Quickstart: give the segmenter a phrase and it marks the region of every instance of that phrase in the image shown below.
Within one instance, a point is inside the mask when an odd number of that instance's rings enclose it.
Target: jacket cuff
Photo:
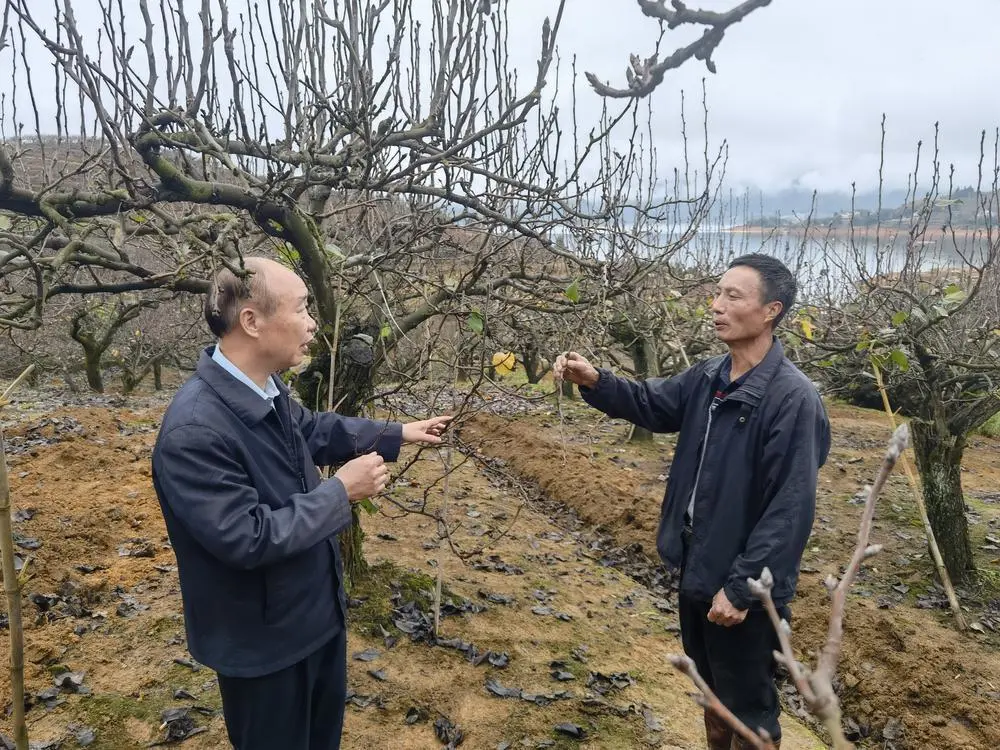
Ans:
[[[340,479],[334,476],[324,481],[323,486],[329,493],[332,506],[334,531],[333,535],[339,534],[350,527],[353,522],[351,504],[349,500],[346,488]]]
[[[598,382],[593,387],[579,386],[578,387],[582,397],[588,394],[593,394],[603,389],[607,384],[612,375],[611,371],[604,368],[596,368],[599,374]]]
[[[754,598],[749,589],[749,586],[745,578],[741,580],[734,577],[725,584],[724,589],[726,596],[735,608],[741,610],[749,610],[753,604]]]
[[[386,462],[393,462],[397,460],[402,446],[402,433],[403,425],[399,422],[386,422],[380,432],[375,446],[375,450]]]

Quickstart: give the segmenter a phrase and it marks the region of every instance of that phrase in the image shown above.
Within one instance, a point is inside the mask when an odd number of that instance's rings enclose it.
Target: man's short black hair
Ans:
[[[775,257],[761,253],[754,253],[737,257],[728,264],[730,269],[742,266],[748,267],[757,271],[761,278],[762,284],[762,305],[778,300],[782,305],[782,310],[773,322],[773,328],[777,327],[794,303],[797,291],[797,284],[793,275],[786,265]]]
[[[241,277],[225,266],[220,270],[213,280],[205,300],[204,313],[206,321],[212,333],[220,339],[238,327],[240,311],[245,303],[254,302],[262,314],[271,315],[277,310],[278,302],[270,292],[266,282],[265,271],[261,257],[248,257],[242,262],[247,275]]]

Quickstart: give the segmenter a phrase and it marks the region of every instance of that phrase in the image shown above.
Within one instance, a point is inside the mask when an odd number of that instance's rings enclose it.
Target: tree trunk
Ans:
[[[564,398],[572,400],[576,398],[576,394],[573,383],[567,380],[563,380],[561,383],[561,391]]]
[[[162,365],[160,361],[156,361],[153,365],[154,385],[154,391],[163,391],[162,376]]]
[[[122,395],[127,396],[131,395],[139,385],[142,379],[134,373],[124,368],[123,369],[121,377],[122,385]]]
[[[539,353],[534,343],[528,343],[524,345],[522,353],[523,363],[527,380],[531,384],[537,384],[541,379],[544,374],[541,367],[541,363]]]
[[[645,340],[637,335],[632,341],[629,347],[631,357],[633,361],[633,369],[637,379],[645,379],[650,377],[650,357]],[[653,439],[653,432],[634,424],[628,443],[651,443]]]
[[[104,388],[101,367],[101,360],[103,351],[92,347],[84,347],[86,376],[88,384],[92,391],[99,393],[104,393]]]
[[[937,428],[933,423],[914,420],[910,424],[915,455],[923,487],[923,492],[930,522],[948,572],[954,582],[967,581],[974,576],[975,567],[965,510],[965,503],[961,480],[961,462],[965,445],[964,435],[957,437]]]
[[[335,411],[342,416],[358,416],[374,392],[377,357],[373,337],[358,328],[354,334],[346,336],[338,351],[332,401]],[[309,365],[296,381],[296,389],[301,399],[310,409],[325,410],[328,399],[327,393],[329,377],[330,353],[325,347],[313,356]],[[353,506],[352,511],[353,524],[340,536],[340,545],[347,587],[368,569],[363,552],[363,533],[359,523],[358,506]]]
[[[361,526],[358,505],[353,505],[352,510],[352,525],[340,535],[340,549],[343,563],[345,588],[349,591],[354,582],[358,581],[367,571],[368,567],[363,548],[364,533]]]

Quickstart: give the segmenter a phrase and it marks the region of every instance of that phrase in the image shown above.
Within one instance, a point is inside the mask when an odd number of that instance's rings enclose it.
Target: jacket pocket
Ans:
[[[297,556],[267,567],[264,572],[264,625],[275,625],[299,618],[308,617],[310,608],[318,603],[317,598],[321,596],[322,581],[329,578],[329,568],[325,565],[322,550],[325,542]]]

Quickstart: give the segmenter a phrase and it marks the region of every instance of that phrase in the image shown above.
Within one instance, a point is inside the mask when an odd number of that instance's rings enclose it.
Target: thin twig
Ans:
[[[686,675],[700,692],[695,698],[696,702],[705,709],[713,712],[721,718],[743,738],[759,750],[776,750],[775,746],[766,732],[762,729],[760,734],[756,734],[751,730],[720,701],[699,673],[693,661],[689,657],[682,655],[672,655],[669,659],[672,665],[679,671]]]

